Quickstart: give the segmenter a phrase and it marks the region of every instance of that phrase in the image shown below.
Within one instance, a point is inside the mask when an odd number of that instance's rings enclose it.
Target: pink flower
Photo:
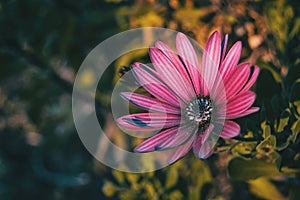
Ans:
[[[240,41],[236,42],[225,56],[226,46],[227,48],[228,35],[221,43],[221,37],[217,31],[211,35],[202,56],[202,61],[200,66],[195,50],[186,36],[182,33],[178,33],[176,39],[176,46],[178,54],[174,53],[167,45],[159,41],[156,43],[155,47],[150,47],[150,56],[154,69],[142,63],[133,63],[132,70],[137,82],[141,84],[153,97],[135,93],[127,92],[123,92],[121,96],[134,105],[150,112],[126,115],[119,118],[117,123],[123,128],[135,131],[159,131],[155,135],[147,139],[135,148],[135,152],[145,152],[165,150],[175,148],[174,152],[170,158],[168,163],[173,163],[187,153],[192,148],[195,155],[202,160],[210,156],[214,150],[214,145],[219,137],[226,138],[231,138],[237,136],[240,131],[240,127],[233,119],[245,116],[258,111],[259,107],[251,107],[255,99],[255,93],[249,90],[256,80],[260,68],[256,66],[252,67],[247,63],[238,64],[240,57],[242,46]]]

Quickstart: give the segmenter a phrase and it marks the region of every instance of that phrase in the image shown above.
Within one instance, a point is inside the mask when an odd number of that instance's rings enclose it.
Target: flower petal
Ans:
[[[192,45],[186,36],[182,33],[178,33],[176,39],[176,47],[181,60],[186,68],[186,70],[191,78],[193,84],[197,94],[200,94],[200,74],[198,58],[194,49]]]
[[[204,159],[208,157],[213,153],[214,149],[214,143],[208,142],[207,140],[213,138],[209,135],[211,134],[213,129],[214,129],[214,125],[213,124],[209,124],[211,125],[203,132],[198,134],[195,138],[193,144],[193,151],[194,155],[200,159]]]
[[[179,124],[180,122],[180,116],[161,113],[136,113],[138,114],[133,114],[127,115],[120,117],[117,121],[119,125],[127,129],[138,131],[148,130],[161,130],[159,129],[175,126]]]
[[[172,106],[172,105],[159,101],[156,99],[140,94],[128,92],[122,92],[121,95],[124,99],[128,101],[132,104],[138,107],[146,110],[150,110],[152,112],[166,113],[173,114],[180,114],[181,112],[180,108]]]
[[[171,164],[178,160],[180,158],[187,154],[192,147],[193,141],[195,136],[194,134],[193,138],[192,138],[182,145],[177,147],[175,151],[171,157],[169,158],[168,163]]]
[[[224,82],[224,84],[226,91],[226,95],[227,101],[230,101],[236,94],[240,92],[247,82],[250,74],[250,65],[247,63],[241,63],[233,72],[230,76],[227,76],[227,78]]]
[[[253,71],[250,78],[242,90],[242,91],[246,91],[250,89],[255,82],[259,74],[260,68],[258,66],[254,66],[253,69]]]
[[[253,107],[241,113],[236,117],[234,118],[238,118],[246,116],[254,113],[260,110],[260,108],[258,107]]]
[[[151,137],[144,141],[136,147],[135,147],[134,151],[137,152],[148,152],[157,150],[154,148],[160,143],[173,135],[178,131],[178,127],[173,127],[168,129],[167,129]]]
[[[155,148],[157,150],[164,150],[169,149],[180,146],[188,141],[194,136],[196,131],[197,131],[198,127],[190,126],[192,125],[188,124],[178,128],[178,130],[175,134],[158,144],[157,145]]]
[[[141,63],[134,63],[132,66],[133,73],[140,85],[145,88],[148,92],[157,98],[165,102],[178,106],[180,106],[180,99],[172,92],[170,88],[168,88],[164,82],[160,79],[158,74],[152,69],[146,65],[145,65]]]
[[[221,58],[221,62],[224,60],[226,52],[228,41],[228,34],[226,34],[225,37],[222,42],[222,47]]]
[[[231,138],[236,136],[239,135],[240,131],[240,126],[235,122],[231,120],[226,120],[224,124],[223,130],[220,136],[220,137],[225,138]]]
[[[220,62],[221,54],[221,41],[220,34],[216,31],[210,37],[206,45],[206,47],[203,53],[202,60],[202,76],[207,86],[209,91],[211,91],[213,87],[215,79],[217,75]],[[204,94],[205,96],[209,94]]]
[[[173,50],[169,48],[166,44],[160,41],[157,41],[155,45],[155,47],[159,49],[163,52],[173,65],[180,74],[186,81],[190,87],[191,88],[193,88],[193,83],[190,77],[189,73],[185,67],[177,54],[175,54]]]
[[[242,47],[242,45],[240,41],[239,41],[235,43],[229,51],[225,58],[221,63],[219,71],[220,74],[223,78],[223,80],[226,80],[226,77],[231,74],[231,73],[237,65],[240,58]]]
[[[227,108],[226,116],[228,119],[232,119],[240,117],[241,115],[242,114],[251,107],[255,100],[256,95],[255,94],[255,93],[251,91],[247,91],[245,92],[239,93],[235,98],[228,101]]]
[[[186,102],[193,98],[195,96],[196,96],[194,91],[192,87],[188,87],[188,83],[177,70],[174,66],[173,64],[166,56],[162,51],[157,48],[151,46],[150,51],[150,57],[153,65],[163,81],[171,88],[174,93]]]

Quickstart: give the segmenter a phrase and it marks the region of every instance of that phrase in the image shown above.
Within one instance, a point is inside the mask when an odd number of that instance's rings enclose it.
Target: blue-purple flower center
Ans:
[[[212,102],[209,96],[196,96],[198,97],[194,99],[187,104],[185,110],[185,115],[187,120],[197,124],[197,125],[202,127],[206,127],[209,125],[213,108],[212,106]]]

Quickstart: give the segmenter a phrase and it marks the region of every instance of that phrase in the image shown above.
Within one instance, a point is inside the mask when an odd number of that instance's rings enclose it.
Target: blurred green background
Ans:
[[[97,1],[93,0],[80,1],[62,0],[0,0],[0,173],[0,200],[29,199],[79,199],[120,199],[124,200],[141,199],[300,199],[300,175],[300,140],[298,134],[300,130],[300,31],[300,2],[290,0],[198,0],[136,0],[132,1],[112,0]],[[242,126],[241,136],[230,140],[220,140],[216,148],[216,153],[205,161],[199,161],[191,153],[171,166],[155,172],[142,174],[129,174],[107,168],[93,158],[84,148],[76,132],[72,117],[71,104],[72,86],[78,69],[82,61],[93,48],[108,37],[125,30],[148,26],[163,27],[180,31],[190,36],[204,46],[209,36],[213,31],[218,30],[222,36],[229,32],[229,47],[237,40],[243,41],[242,60],[261,66],[261,73],[253,89],[257,94],[256,105],[261,107],[260,112],[236,121]],[[112,64],[102,81],[107,87],[97,93],[96,106],[100,122],[113,142],[122,147],[132,149],[139,141],[120,136],[114,137],[120,131],[112,121],[110,111],[110,94],[114,83],[119,78],[121,66],[128,66],[135,60],[147,58],[147,52],[137,52],[121,58]],[[86,85],[93,76],[87,74],[81,83]]]

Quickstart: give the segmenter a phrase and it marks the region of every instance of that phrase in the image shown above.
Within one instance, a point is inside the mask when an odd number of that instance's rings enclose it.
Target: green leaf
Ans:
[[[261,123],[261,127],[263,131],[263,135],[262,133],[263,138],[267,138],[268,137],[271,135],[271,130],[270,125],[268,125],[267,126],[266,121],[265,121]]]
[[[279,133],[283,131],[284,129],[288,124],[290,112],[290,111],[287,107],[286,111],[285,109],[281,115],[281,117],[278,124],[277,128],[277,132],[279,132]]]
[[[102,190],[105,196],[110,197],[112,197],[119,189],[118,187],[111,182],[110,181],[106,181],[103,187],[102,186]]]
[[[300,119],[300,101],[296,101],[292,103],[290,103],[290,107],[292,108],[294,115],[299,121]]]
[[[275,185],[270,182],[267,178],[263,177],[253,180],[251,180],[247,183],[249,183],[249,190],[256,196],[263,199],[285,199],[283,195],[279,192]]]
[[[275,164],[266,162],[263,160],[256,159],[248,160],[243,159],[239,157],[236,157],[229,161],[228,170],[230,177],[238,180],[242,180],[246,181],[251,179],[255,179],[259,177],[265,176],[266,177],[271,177],[283,175],[283,173],[279,172],[279,171]]]
[[[165,186],[167,190],[168,189],[172,187],[177,183],[178,179],[178,172],[177,170],[179,169],[172,167],[171,166],[170,170],[167,171],[166,180]]]
[[[292,134],[290,137],[290,140],[294,143],[295,143],[298,135],[300,131],[300,120],[298,120],[294,122],[291,128]]]
[[[273,150],[276,145],[276,137],[273,135],[271,135],[269,136],[259,144],[256,148],[258,152],[262,152],[262,153],[271,151],[272,150]]]
[[[117,181],[119,184],[123,184],[124,182],[125,176],[124,178],[124,173],[120,171],[116,170],[113,170],[112,173],[114,177]]]
[[[169,196],[169,199],[175,200],[179,200],[183,199],[183,195],[179,190],[175,190],[171,192]]]
[[[231,150],[232,153],[238,155],[243,155],[241,156],[250,155],[252,153],[255,148],[257,144],[257,142],[252,142],[253,141],[249,142],[237,142],[233,147]]]

